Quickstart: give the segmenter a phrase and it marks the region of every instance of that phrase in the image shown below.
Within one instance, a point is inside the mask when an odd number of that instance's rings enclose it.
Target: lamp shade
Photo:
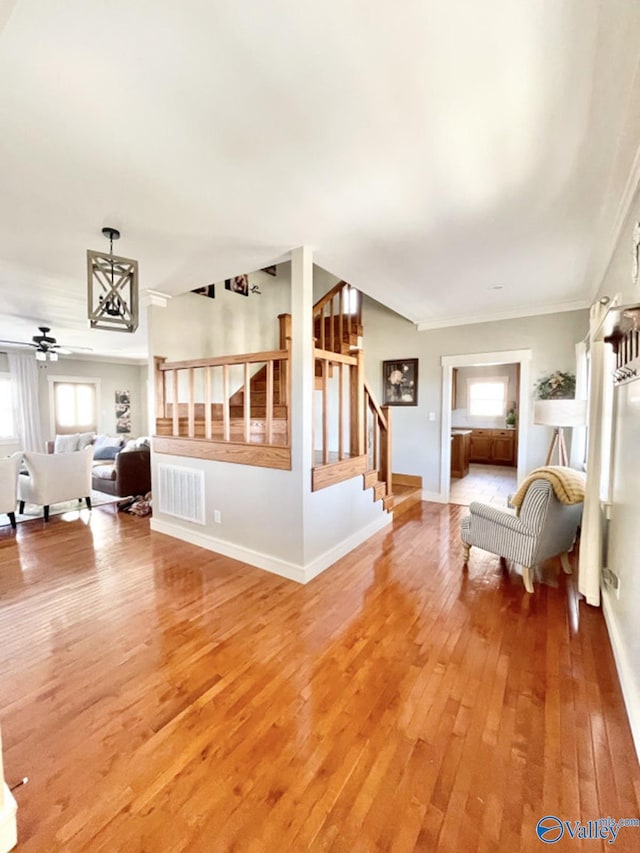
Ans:
[[[577,427],[586,425],[587,405],[587,400],[563,399],[535,400],[534,407],[534,423],[542,425],[557,427]]]

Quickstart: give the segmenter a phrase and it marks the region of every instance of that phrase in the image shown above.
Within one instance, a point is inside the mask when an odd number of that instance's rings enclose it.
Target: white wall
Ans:
[[[98,433],[116,434],[115,395],[116,391],[129,390],[131,394],[131,437],[149,434],[146,404],[146,390],[143,378],[146,374],[146,364],[142,369],[139,364],[67,358],[61,356],[57,363],[46,362],[46,368],[40,368],[39,399],[42,429],[45,440],[55,438],[55,429],[51,414],[49,392],[50,378],[59,377],[69,377],[96,378],[100,380],[98,406]]]
[[[314,289],[309,250],[295,250],[293,263],[278,265],[278,279],[267,276],[261,286],[264,295],[244,297],[216,288],[216,300],[189,293],[170,300],[166,308],[152,306],[149,310],[150,356],[161,355],[173,360],[242,353],[279,347],[278,313],[292,313],[293,354],[292,373],[292,471],[284,471],[152,453],[152,480],[157,483],[157,467],[161,462],[202,470],[205,475],[206,517],[204,526],[186,522],[154,510],[153,528],[299,581],[306,581],[391,520],[378,503],[374,506],[371,491],[363,492],[361,478],[315,493],[311,493],[313,368],[311,311]],[[324,294],[328,279],[324,278],[319,286]],[[214,521],[215,509],[220,513],[220,523]]]
[[[96,360],[77,359],[67,356],[61,356],[57,362],[47,362],[39,365],[39,403],[42,434],[45,441],[56,437],[51,414],[49,392],[49,377],[88,377],[100,379],[98,406],[98,431],[113,434],[116,430],[115,401],[115,392],[121,390],[129,390],[131,394],[131,436],[148,435],[150,431],[147,414],[147,365],[143,364]],[[0,372],[9,372],[6,354],[0,352]],[[2,454],[8,454],[19,448],[19,444],[2,444]]]
[[[371,299],[365,298],[363,313],[365,365],[366,376],[378,399],[382,400],[382,361],[419,358],[418,403],[416,407],[392,407],[393,467],[395,472],[423,476],[423,491],[434,496],[439,495],[442,397],[442,379],[441,356],[526,349],[532,349],[530,396],[534,397],[533,383],[543,376],[555,370],[575,370],[575,344],[584,338],[588,330],[588,312],[584,310],[418,332],[413,324]],[[552,434],[548,427],[532,425],[529,431],[527,471],[544,463]]]
[[[607,563],[620,579],[619,597],[607,587],[602,588],[603,605],[633,733],[637,752],[640,759],[640,615],[640,574],[637,556],[640,552],[640,493],[637,484],[640,467],[640,381],[614,388],[614,420],[612,433],[613,447],[613,463],[611,471],[611,490],[612,500]],[[630,211],[622,228],[614,255],[599,289],[598,296],[621,294],[623,304],[640,304],[640,282],[634,286],[631,279],[632,268],[631,251],[634,226],[640,219],[640,190],[637,190]]]

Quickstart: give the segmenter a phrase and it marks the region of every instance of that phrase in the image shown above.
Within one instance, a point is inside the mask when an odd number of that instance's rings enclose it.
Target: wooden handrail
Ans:
[[[314,358],[321,360],[350,365],[357,365],[357,357],[345,355],[328,350],[314,348]]]
[[[170,362],[165,362],[157,364],[157,369],[161,371],[187,369],[192,368],[209,367],[274,361],[288,358],[290,352],[286,349],[275,350],[234,355]]]
[[[313,305],[313,314],[315,315],[321,311],[324,307],[326,305],[333,300],[336,295],[340,293],[343,288],[349,285],[344,281],[340,281]]]
[[[388,428],[387,420],[381,408],[376,401],[374,396],[368,384],[365,379],[364,386],[369,402],[370,406],[377,416],[384,429]],[[386,407],[388,411],[388,407]]]

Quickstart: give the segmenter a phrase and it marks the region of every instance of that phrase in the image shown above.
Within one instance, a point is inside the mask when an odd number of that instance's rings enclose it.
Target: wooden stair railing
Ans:
[[[380,408],[364,379],[363,352],[358,348],[362,333],[362,294],[345,281],[340,281],[313,306],[313,317],[315,390],[320,391],[319,412],[317,397],[314,403],[314,454],[312,478],[312,489],[317,490],[361,474],[365,488],[372,488],[375,500],[383,500],[384,509],[390,510],[393,505],[391,465],[390,413],[388,407]]]
[[[281,350],[172,362],[155,356],[156,433],[153,447],[159,452],[282,468],[291,468],[289,385],[290,336],[282,332],[287,326],[281,318]],[[234,367],[242,372],[243,385],[234,393],[230,393],[230,372]]]
[[[328,351],[347,355],[358,346],[358,338],[362,336],[362,295],[358,290],[344,281],[340,281],[319,300],[315,304],[313,308],[313,332],[317,345],[320,350]]]
[[[367,486],[373,487],[376,500],[382,498],[385,509],[390,509],[393,505],[392,481],[391,438],[391,411],[389,406],[379,406],[371,390],[365,380],[364,385],[364,397],[365,451],[369,466],[364,478]]]

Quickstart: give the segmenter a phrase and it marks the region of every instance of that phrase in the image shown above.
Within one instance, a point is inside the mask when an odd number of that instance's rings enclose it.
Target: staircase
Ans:
[[[374,501],[381,500],[386,511],[392,510],[390,416],[388,407],[379,407],[364,379],[363,354],[359,347],[363,332],[361,313],[361,293],[342,280],[313,306],[314,357],[314,388],[320,392],[320,410],[315,419],[321,423],[321,429],[314,442],[314,463],[312,475],[312,487],[314,491],[359,475],[363,476],[363,488],[372,490]]]

